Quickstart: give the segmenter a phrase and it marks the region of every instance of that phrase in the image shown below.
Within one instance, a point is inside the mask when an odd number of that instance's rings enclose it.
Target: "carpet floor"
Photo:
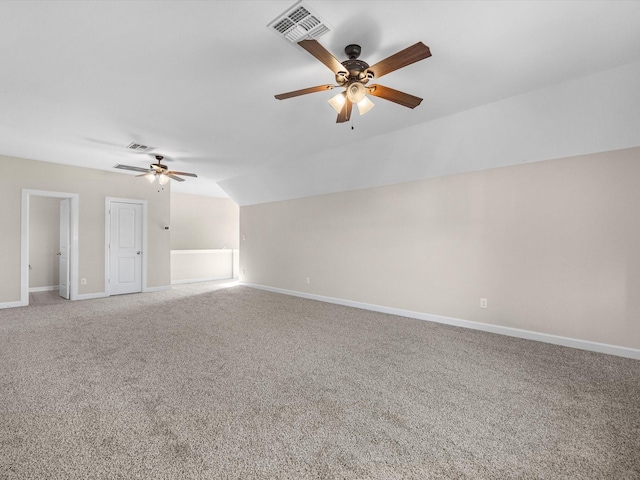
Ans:
[[[318,302],[239,286],[221,289],[202,284],[165,291],[0,310],[0,479],[616,479],[640,479],[640,361],[606,355]]]

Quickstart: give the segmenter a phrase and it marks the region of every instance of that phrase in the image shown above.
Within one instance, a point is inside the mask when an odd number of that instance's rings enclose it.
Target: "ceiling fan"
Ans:
[[[365,95],[370,94],[412,109],[419,105],[423,99],[382,85],[366,85],[372,80],[431,56],[429,47],[419,42],[371,66],[358,58],[361,52],[361,46],[353,44],[347,46],[345,50],[348,60],[340,62],[316,40],[306,39],[297,43],[299,45],[334,72],[337,85],[327,84],[275,95],[275,99],[282,100],[311,93],[333,89],[337,87],[344,87],[346,89],[328,101],[338,113],[336,123],[343,123],[350,119],[353,103],[357,104],[361,116],[375,106]]]
[[[171,179],[181,182],[185,180],[179,176],[197,177],[197,175],[193,173],[182,172],[169,170],[167,166],[161,163],[164,158],[162,155],[155,155],[156,163],[152,163],[148,169],[144,168],[120,164],[116,164],[114,168],[140,172],[145,172],[137,176],[144,176],[152,184],[157,177],[160,185],[165,185]]]

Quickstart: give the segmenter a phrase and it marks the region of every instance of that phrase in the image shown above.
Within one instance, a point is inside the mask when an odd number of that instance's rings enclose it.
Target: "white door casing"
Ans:
[[[110,201],[109,206],[108,277],[108,293],[112,295],[142,292],[143,253],[143,207],[142,202],[130,202]]]
[[[60,221],[59,258],[59,296],[69,300],[70,297],[69,269],[70,223],[70,199],[67,198],[60,201]]]

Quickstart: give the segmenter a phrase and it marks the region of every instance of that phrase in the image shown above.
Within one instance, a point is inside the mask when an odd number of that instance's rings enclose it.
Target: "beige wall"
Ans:
[[[0,251],[4,252],[0,274],[0,303],[20,301],[21,197],[23,189],[43,190],[79,194],[79,244],[78,277],[87,279],[87,285],[78,286],[79,295],[104,292],[105,254],[105,197],[113,197],[148,200],[148,256],[147,287],[170,286],[170,233],[163,230],[163,225],[170,223],[170,188],[159,191],[157,187],[131,175],[9,157],[0,156],[0,168],[2,172],[0,179],[0,223],[2,230],[0,237]]]
[[[171,278],[172,284],[188,283],[221,279],[232,278],[237,274],[237,266],[238,250],[228,249],[217,249],[213,250],[171,250]]]
[[[239,241],[239,207],[231,199],[209,197],[179,193],[171,193],[171,250],[186,250],[219,249],[224,248],[237,250]]]
[[[30,203],[30,211],[29,274],[29,288],[57,286],[59,282],[59,259],[58,255],[60,242],[60,198],[32,196]]]
[[[241,252],[240,262],[241,279],[250,283],[389,307],[468,320],[632,348],[640,348],[640,148],[521,165],[348,192],[242,207],[240,215]],[[488,309],[480,309],[480,297],[488,298]]]

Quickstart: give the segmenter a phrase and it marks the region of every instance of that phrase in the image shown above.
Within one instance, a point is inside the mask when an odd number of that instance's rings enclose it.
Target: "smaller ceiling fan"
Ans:
[[[348,60],[340,62],[316,40],[308,39],[297,42],[300,46],[330,69],[335,75],[336,85],[327,84],[275,95],[276,99],[281,100],[316,92],[328,90],[338,87],[345,87],[343,91],[329,100],[330,105],[338,112],[336,123],[343,123],[350,119],[353,103],[357,105],[361,116],[375,106],[367,97],[367,93],[412,109],[419,105],[423,99],[382,85],[365,86],[370,81],[431,56],[429,47],[419,42],[382,60],[371,66],[358,58],[361,52],[361,46],[353,44],[347,46],[345,50]]]
[[[138,177],[143,176],[151,183],[153,183],[157,177],[160,185],[165,185],[171,179],[181,182],[185,180],[179,176],[197,177],[197,175],[193,173],[175,171],[169,170],[167,166],[161,163],[164,158],[162,155],[155,155],[156,163],[152,163],[148,169],[144,168],[126,165],[116,164],[114,168],[133,171],[142,172]]]

